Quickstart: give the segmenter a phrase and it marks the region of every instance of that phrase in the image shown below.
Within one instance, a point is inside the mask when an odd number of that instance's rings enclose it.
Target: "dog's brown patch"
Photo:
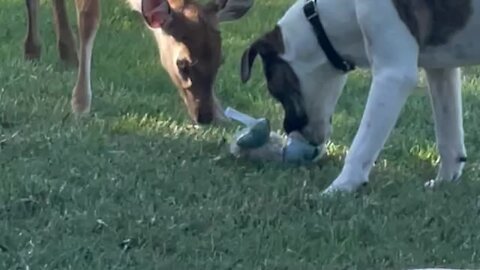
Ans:
[[[286,133],[302,130],[308,123],[308,118],[304,109],[299,79],[291,67],[287,62],[279,57],[285,50],[282,33],[278,25],[256,40],[244,51],[241,61],[241,78],[243,82],[249,81],[254,61],[258,54],[262,58],[263,64],[264,74],[267,80],[267,87],[270,94],[278,101],[282,104],[285,113],[283,126]]]
[[[447,43],[454,34],[464,28],[471,16],[473,11],[472,4],[472,0],[392,0],[395,7],[401,19],[407,26],[421,47],[428,46],[437,46]]]

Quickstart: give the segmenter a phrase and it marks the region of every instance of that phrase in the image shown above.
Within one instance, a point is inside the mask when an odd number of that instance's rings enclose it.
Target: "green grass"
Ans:
[[[69,98],[76,74],[74,70],[61,70],[56,54],[50,7],[42,0],[41,24],[44,54],[40,63],[33,64],[23,61],[22,44],[25,30],[23,1],[0,0],[0,226],[0,269],[294,269],[399,269],[412,266],[478,267],[480,259],[480,184],[479,180],[480,114],[479,69],[469,68],[464,73],[464,118],[469,159],[461,184],[445,184],[434,192],[423,190],[423,182],[434,176],[437,157],[429,101],[422,88],[411,97],[371,176],[371,186],[360,194],[328,199],[310,199],[331,182],[340,171],[344,154],[356,131],[365,103],[369,82],[369,73],[357,71],[351,76],[339,103],[334,120],[335,129],[328,156],[321,165],[294,168],[273,164],[258,164],[237,160],[228,155],[224,141],[234,131],[234,127],[192,129],[179,97],[158,62],[158,53],[152,37],[137,16],[116,0],[102,0],[102,23],[96,43],[93,64],[94,97],[91,117],[78,122],[63,117],[70,111]],[[243,21],[222,26],[226,60],[217,82],[217,92],[224,105],[232,106],[257,116],[268,116],[279,129],[282,109],[267,94],[260,63],[256,63],[253,80],[246,85],[240,83],[238,69],[241,52],[260,32],[270,28],[292,1],[280,0],[256,1],[254,9]]]

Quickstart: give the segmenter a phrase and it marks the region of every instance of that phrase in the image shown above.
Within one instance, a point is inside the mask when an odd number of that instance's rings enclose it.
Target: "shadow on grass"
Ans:
[[[321,200],[311,200],[310,195],[319,193],[320,180],[330,178],[329,171],[312,168],[286,168],[241,162],[223,153],[222,131],[215,129],[196,129],[162,118],[128,116],[110,122],[94,117],[77,122],[67,121],[63,127],[45,126],[40,130],[19,135],[4,148],[0,157],[0,227],[0,245],[2,262],[13,263],[19,260],[17,253],[30,250],[31,267],[49,261],[51,267],[70,265],[110,265],[111,261],[118,263],[118,254],[124,254],[120,262],[124,265],[148,266],[168,264],[170,270],[191,263],[205,265],[207,269],[235,265],[241,260],[251,270],[268,258],[296,269],[309,264],[313,270],[327,265],[330,270],[354,265],[396,269],[412,263],[467,265],[476,245],[465,245],[465,240],[478,241],[476,231],[478,220],[468,216],[476,207],[476,198],[465,196],[474,194],[474,188],[454,188],[430,194],[410,182],[400,183],[398,175],[407,175],[401,166],[387,167],[386,176],[396,181],[369,190],[370,196],[350,196]],[[42,249],[31,249],[28,243],[42,244]],[[443,205],[437,202],[446,198],[452,202]],[[95,255],[83,255],[84,249]],[[163,261],[157,263],[150,258],[159,258]]]

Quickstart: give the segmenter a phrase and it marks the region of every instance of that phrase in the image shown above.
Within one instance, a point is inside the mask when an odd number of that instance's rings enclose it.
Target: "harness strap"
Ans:
[[[351,62],[342,58],[333,47],[327,36],[325,31],[322,25],[316,6],[316,0],[307,0],[303,8],[305,16],[312,26],[314,30],[317,40],[319,44],[325,53],[328,59],[333,66],[338,69],[344,72],[348,72],[355,69],[355,65]]]

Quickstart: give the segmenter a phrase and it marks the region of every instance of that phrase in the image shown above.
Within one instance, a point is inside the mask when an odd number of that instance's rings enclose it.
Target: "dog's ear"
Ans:
[[[243,83],[247,82],[250,79],[251,75],[251,70],[256,57],[258,54],[258,46],[259,48],[258,41],[259,43],[258,39],[257,41],[253,43],[250,47],[245,50],[241,58],[241,79]]]
[[[275,28],[262,36],[252,43],[243,53],[241,59],[241,68],[240,72],[242,82],[245,83],[250,79],[251,75],[251,70],[256,57],[259,53],[265,63],[275,58],[280,54],[284,52],[284,49],[282,35],[279,27],[275,25]]]

